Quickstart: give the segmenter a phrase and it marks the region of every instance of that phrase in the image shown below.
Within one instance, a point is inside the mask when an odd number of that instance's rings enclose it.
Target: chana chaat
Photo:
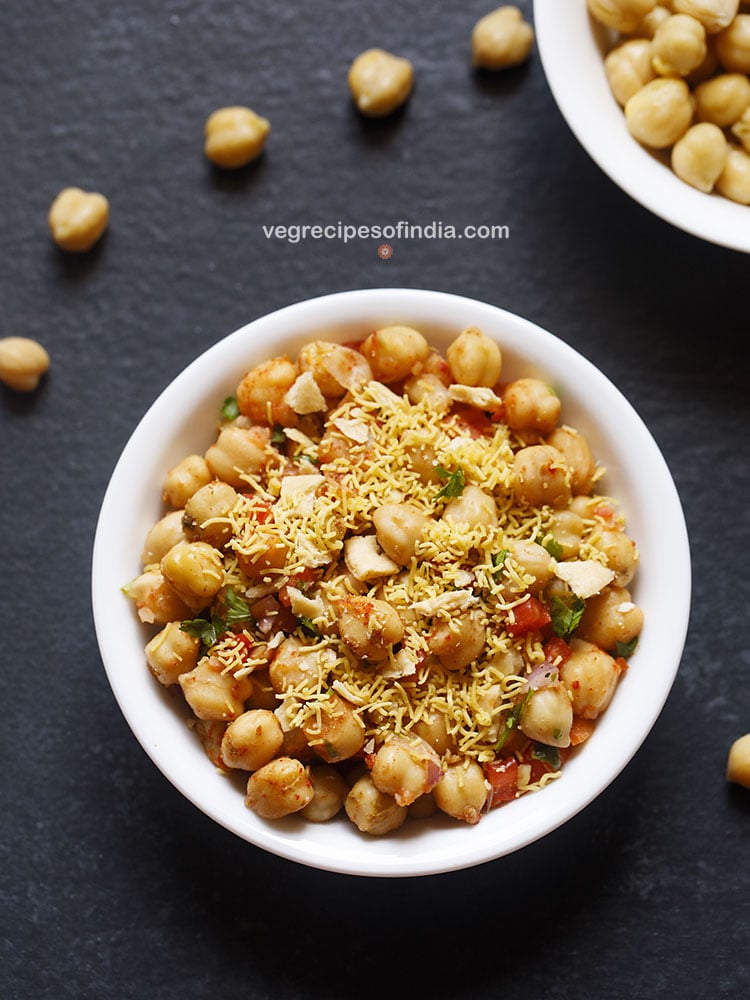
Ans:
[[[143,622],[159,628],[144,648],[148,667],[163,685],[178,685],[206,753],[222,772],[247,775],[245,804],[267,820],[297,813],[312,821],[326,821],[342,810],[362,832],[381,835],[438,810],[466,823],[477,823],[485,812],[557,779],[568,755],[591,735],[597,718],[607,708],[643,625],[643,614],[627,590],[639,560],[616,503],[597,489],[604,475],[583,435],[561,421],[561,401],[551,386],[533,376],[504,383],[498,343],[475,327],[462,331],[441,355],[416,328],[392,324],[348,345],[315,339],[296,358],[274,357],[249,371],[217,411],[218,435],[205,453],[188,455],[166,474],[162,495],[168,510],[147,535],[142,555],[143,573],[125,587]]]

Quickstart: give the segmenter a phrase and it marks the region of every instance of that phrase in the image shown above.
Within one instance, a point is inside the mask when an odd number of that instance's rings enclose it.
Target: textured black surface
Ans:
[[[727,746],[750,727],[748,640],[748,258],[684,235],[633,204],[586,158],[555,108],[538,59],[498,79],[468,69],[468,36],[485,3],[251,2],[4,0],[0,41],[1,333],[37,337],[53,355],[52,370],[38,393],[27,398],[0,391],[0,493],[2,537],[2,779],[0,996],[11,998],[122,998],[236,996],[282,1000],[320,997],[703,998],[747,996],[750,983],[748,936],[750,798],[723,781]],[[97,511],[116,458],[141,414],[178,370],[213,342],[266,311],[312,295],[379,284],[433,287],[486,299],[547,327],[600,366],[638,408],[664,452],[681,494],[692,541],[694,604],[686,650],[676,685],[654,730],[627,769],[595,803],[544,842],[478,869],[409,881],[365,880],[304,869],[256,850],[218,827],[182,799],[141,751],[113,701],[96,648],[89,599],[90,555]],[[393,223],[403,218],[415,223],[508,224],[509,240],[395,242],[392,260],[379,261],[375,241],[287,243],[263,237],[262,223]],[[349,105],[344,78],[352,56],[375,43],[412,58],[418,85],[406,110],[389,123],[363,124]],[[262,162],[233,176],[215,173],[201,156],[202,124],[210,110],[227,103],[248,103],[271,119],[273,130]],[[86,258],[65,258],[49,243],[45,213],[58,190],[70,183],[105,192],[112,202],[111,228],[99,247]]]

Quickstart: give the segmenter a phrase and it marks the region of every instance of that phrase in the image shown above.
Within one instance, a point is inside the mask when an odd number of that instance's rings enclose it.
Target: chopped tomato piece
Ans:
[[[578,717],[574,717],[570,733],[571,746],[578,746],[587,740],[593,732],[596,724],[593,720],[589,720]]]
[[[525,601],[517,605],[510,610],[506,622],[506,628],[509,634],[515,637],[524,635],[531,631],[540,630],[551,622],[551,616],[547,607],[539,600],[530,595]]]
[[[455,404],[452,410],[453,414],[457,417],[458,421],[464,426],[468,434],[473,438],[478,438],[484,436],[493,436],[495,429],[491,421],[483,411],[471,406],[463,404]]]
[[[571,648],[562,638],[554,637],[545,642],[543,646],[543,650],[545,657],[545,662],[558,666],[565,662],[571,654]]]
[[[518,762],[515,757],[510,756],[500,761],[486,763],[483,768],[485,777],[490,786],[490,809],[514,798],[518,788]]]

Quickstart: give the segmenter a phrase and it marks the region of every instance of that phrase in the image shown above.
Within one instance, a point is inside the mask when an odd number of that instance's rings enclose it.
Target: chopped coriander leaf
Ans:
[[[271,435],[271,444],[278,447],[286,444],[287,440],[282,427],[279,425],[275,425],[272,430]]]
[[[236,398],[233,395],[225,398],[221,408],[220,413],[222,420],[229,421],[236,420],[239,415],[239,410]]]
[[[530,688],[521,700],[517,701],[513,708],[506,719],[504,728],[501,732],[495,748],[496,752],[500,750],[503,746],[513,729],[517,727],[520,721],[522,713],[535,691]]]
[[[550,608],[553,630],[559,638],[567,640],[579,625],[585,608],[585,603],[580,597],[574,597],[569,605],[561,598],[556,596],[551,599]]]
[[[555,559],[559,560],[563,554],[563,547],[560,543],[556,541],[552,535],[548,533],[543,539],[541,544],[550,555]]]
[[[495,573],[502,568],[509,554],[509,549],[502,549],[498,552],[492,554],[491,559],[492,564],[495,568]]]
[[[435,496],[434,500],[456,498],[462,495],[465,485],[465,477],[463,468],[459,465],[455,471],[450,472],[440,465],[437,465],[437,472],[441,480],[445,481],[445,485],[441,489]]]
[[[225,625],[227,628],[233,625],[250,620],[252,617],[248,603],[237,595],[232,587],[228,587],[224,595],[223,601],[226,611]]]
[[[309,635],[318,638],[322,635],[314,624],[311,618],[304,616],[296,616],[303,630]]]
[[[180,625],[180,630],[193,637],[200,640],[203,653],[217,642],[220,636],[225,630],[224,622],[219,618],[215,617],[210,620],[203,618],[199,618],[183,621]]]
[[[534,744],[532,752],[532,758],[547,764],[556,770],[559,770],[561,763],[559,748],[550,746],[538,742]]]
[[[631,656],[637,646],[639,637],[636,636],[628,642],[623,642],[617,641],[615,648],[615,657],[626,659]]]
[[[329,741],[325,739],[324,744],[325,750],[327,757],[331,760],[338,758],[340,754],[336,747]]]

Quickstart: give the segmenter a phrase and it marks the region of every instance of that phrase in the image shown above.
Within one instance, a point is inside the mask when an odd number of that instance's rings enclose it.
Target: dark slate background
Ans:
[[[748,257],[688,236],[648,214],[615,187],[580,149],[553,103],[536,53],[525,67],[497,77],[472,74],[467,62],[471,26],[491,5],[479,2],[275,3],[192,0],[4,0],[0,33],[1,334],[38,337],[53,355],[51,372],[35,396],[0,392],[1,658],[2,889],[0,995],[7,998],[198,998],[227,995],[262,1000],[403,996],[439,998],[740,998],[750,987],[749,911],[750,793],[725,784],[728,745],[750,727],[748,684]],[[468,871],[405,881],[361,879],[307,869],[263,853],[218,827],[179,796],[138,747],[110,693],[95,641],[89,599],[90,554],[97,511],[117,456],[143,411],[187,362],[234,329],[277,307],[320,293],[380,285],[436,288],[485,299],[545,326],[601,367],[639,410],[666,456],[683,501],[692,543],[694,606],[682,667],[660,720],[634,760],[597,801],[556,833],[517,854]],[[264,238],[260,225],[302,222],[391,223],[403,218],[415,223],[507,224],[511,237],[503,241],[395,241],[392,260],[379,261],[375,241],[287,243]],[[412,101],[393,121],[365,124],[350,107],[344,78],[353,55],[376,44],[412,58],[418,81]],[[202,157],[202,125],[215,106],[245,102],[270,118],[273,129],[263,161],[235,175],[216,173]],[[58,189],[71,184],[105,192],[111,201],[111,228],[94,253],[66,258],[49,241],[45,214]]]

